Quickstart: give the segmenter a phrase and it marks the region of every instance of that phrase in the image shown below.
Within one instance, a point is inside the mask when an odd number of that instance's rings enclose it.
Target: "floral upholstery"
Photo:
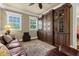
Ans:
[[[6,46],[1,43],[0,44],[0,56],[10,56],[10,53]]]
[[[26,56],[26,52],[25,51],[22,47],[19,41],[17,41],[19,40],[15,38],[14,40],[13,37],[15,36],[11,37],[10,35],[3,35],[3,37],[6,43],[7,41],[7,44],[5,46],[9,49],[10,53],[11,56]],[[0,50],[2,51],[4,50]],[[1,52],[1,53],[2,53],[3,52]]]

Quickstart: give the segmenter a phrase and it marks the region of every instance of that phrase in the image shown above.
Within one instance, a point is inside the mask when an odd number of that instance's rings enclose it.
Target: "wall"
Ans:
[[[77,46],[77,24],[76,11],[76,4],[74,3],[72,3],[71,14],[70,27],[70,35],[71,43],[71,47],[75,48],[76,50]]]
[[[23,32],[28,32],[28,30],[32,38],[33,37],[37,37],[37,31],[29,31],[29,15],[28,15],[21,13],[19,14],[22,14],[22,30],[20,31],[12,31],[12,33],[14,33],[17,39],[19,39],[21,42],[22,38]],[[1,24],[0,22],[1,26],[0,27],[2,32],[4,32],[4,26],[7,24],[6,13],[5,11],[10,11],[12,10],[8,10],[0,8],[0,18]],[[11,11],[14,12],[16,11]],[[18,13],[20,12],[15,12]]]
[[[0,31],[1,29],[1,13],[0,14]],[[1,8],[0,10],[1,11]]]
[[[79,17],[77,17],[77,33],[79,33]]]
[[[77,24],[79,27],[79,17],[77,17]]]

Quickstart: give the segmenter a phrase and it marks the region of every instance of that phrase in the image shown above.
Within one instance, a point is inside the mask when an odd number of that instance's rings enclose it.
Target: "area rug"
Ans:
[[[34,40],[26,42],[21,42],[21,43],[23,47],[27,53],[27,56],[45,56],[48,51],[57,47],[50,45],[49,44],[44,42],[37,39],[38,40]]]

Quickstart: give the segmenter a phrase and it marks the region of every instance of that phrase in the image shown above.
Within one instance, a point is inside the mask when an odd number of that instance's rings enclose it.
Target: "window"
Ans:
[[[8,12],[6,12],[7,16],[7,25],[8,23],[11,27],[11,30],[21,30],[21,16],[23,15],[11,12],[6,11]]]
[[[42,29],[42,20],[39,20],[38,24],[39,22],[38,27],[40,29]]]
[[[35,17],[29,16],[29,30],[37,30],[37,20],[39,20]]]

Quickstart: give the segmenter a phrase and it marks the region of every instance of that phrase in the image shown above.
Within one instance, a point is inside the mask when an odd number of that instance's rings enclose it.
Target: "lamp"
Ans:
[[[8,34],[9,35],[10,34],[11,26],[9,25],[5,25],[5,28],[4,26],[6,33],[5,32],[6,36]]]

